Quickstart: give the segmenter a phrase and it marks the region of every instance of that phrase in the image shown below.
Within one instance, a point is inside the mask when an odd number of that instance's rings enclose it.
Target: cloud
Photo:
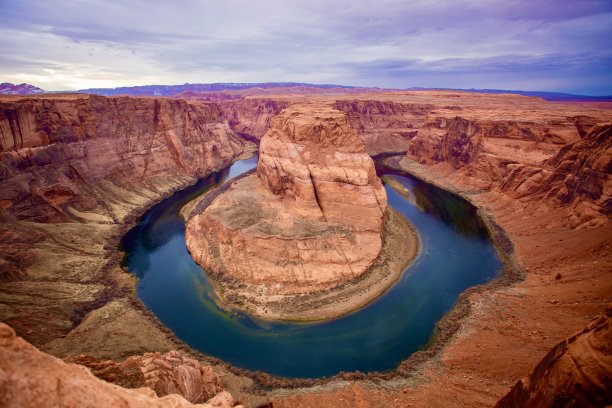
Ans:
[[[381,0],[374,2],[339,0],[332,2],[309,0],[263,0],[255,2],[234,0],[185,1],[181,2],[130,0],[110,0],[103,2],[72,0],[7,2],[0,0],[0,81],[9,78],[44,78],[44,83],[34,83],[49,89],[64,89],[90,85],[118,86],[157,83],[240,81],[308,81],[388,87],[421,86],[463,87],[466,82],[478,87],[505,87],[612,94],[612,69],[610,56],[612,32],[612,3],[608,0],[465,0],[429,1]]]

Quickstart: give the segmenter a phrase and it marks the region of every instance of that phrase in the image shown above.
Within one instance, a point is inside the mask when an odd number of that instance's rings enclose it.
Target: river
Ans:
[[[122,240],[121,246],[126,253],[124,263],[130,271],[138,276],[137,295],[154,314],[183,341],[205,354],[220,358],[238,367],[289,377],[310,378],[333,375],[341,371],[382,371],[394,369],[402,361],[427,344],[433,334],[436,323],[453,307],[460,293],[472,286],[484,283],[500,274],[502,265],[483,224],[470,204],[440,189],[379,165],[379,176],[388,175],[410,190],[412,198],[404,197],[385,184],[389,205],[408,218],[418,232],[422,247],[420,254],[391,289],[370,305],[349,315],[329,321],[314,323],[272,323],[251,318],[247,315],[225,311],[216,305],[215,296],[207,277],[189,255],[185,243],[185,224],[178,214],[182,206],[205,191],[255,167],[257,160],[255,156],[249,159],[238,161],[226,169],[199,180],[196,184],[178,192],[148,210]]]

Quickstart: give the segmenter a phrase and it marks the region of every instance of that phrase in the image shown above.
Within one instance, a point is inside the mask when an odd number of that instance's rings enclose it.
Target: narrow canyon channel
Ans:
[[[453,307],[460,293],[472,286],[484,283],[500,274],[502,264],[482,222],[471,205],[449,193],[387,168],[380,164],[376,168],[384,180],[390,206],[405,216],[417,230],[421,243],[420,254],[391,289],[371,304],[349,315],[329,321],[316,323],[283,323],[261,321],[240,313],[223,310],[215,302],[215,295],[207,277],[192,259],[185,246],[185,223],[179,213],[183,206],[207,190],[254,168],[257,163],[257,155],[249,159],[237,161],[228,168],[202,179],[194,185],[176,193],[148,210],[136,226],[125,235],[120,246],[125,251],[124,266],[138,276],[137,295],[156,316],[182,340],[203,353],[220,358],[238,367],[266,372],[284,377],[311,378],[334,375],[341,371],[356,371],[367,372],[391,370],[417,350],[426,346],[434,333],[436,322]],[[389,186],[404,190],[402,195]]]

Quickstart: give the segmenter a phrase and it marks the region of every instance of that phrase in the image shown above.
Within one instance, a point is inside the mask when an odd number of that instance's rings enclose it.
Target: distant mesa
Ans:
[[[345,92],[354,89],[367,89],[358,87],[327,84],[312,84],[292,82],[267,82],[265,83],[223,83],[193,84],[187,83],[180,85],[150,85],[110,88],[90,88],[77,91],[77,92],[95,94],[105,96],[123,95],[140,96],[180,96],[183,94],[187,96],[200,93],[223,92],[237,92],[249,90],[256,90],[260,93],[267,90],[271,90],[282,89],[299,93],[315,93],[329,91],[341,91]]]
[[[223,100],[240,99],[248,95],[279,94],[305,94],[366,93],[390,91],[459,91],[468,93],[511,94],[541,98],[548,101],[567,102],[607,102],[612,101],[612,95],[602,96],[580,95],[558,92],[488,89],[429,88],[421,87],[399,88],[389,88],[367,87],[331,84],[317,84],[294,82],[279,82],[229,83],[188,83],[176,85],[151,85],[129,86],[110,88],[90,88],[73,91],[63,90],[53,91],[49,93],[80,93],[104,96],[117,96],[121,95],[134,96],[149,96],[176,97],[190,99],[198,99]],[[40,94],[49,92],[35,86],[24,83],[17,85],[10,83],[1,83],[0,88],[0,94],[24,95],[29,94]]]
[[[16,85],[11,83],[0,83],[0,94],[11,95],[17,95],[38,94],[42,94],[46,92],[43,89],[29,84],[24,83]]]
[[[425,88],[421,87],[399,88],[385,88],[352,86],[332,84],[317,84],[293,82],[264,82],[262,83],[221,83],[193,84],[187,83],[179,85],[150,85],[109,88],[95,88],[83,89],[75,92],[111,96],[119,95],[142,96],[157,96],[193,98],[213,94],[222,94],[227,98],[231,96],[238,98],[245,95],[254,94],[303,94],[348,93],[366,93],[388,91],[459,91],[468,93],[513,94],[531,97],[536,97],[551,101],[576,102],[583,102],[590,101],[601,102],[612,101],[612,95],[604,96],[598,96],[580,95],[557,92],[490,89]]]

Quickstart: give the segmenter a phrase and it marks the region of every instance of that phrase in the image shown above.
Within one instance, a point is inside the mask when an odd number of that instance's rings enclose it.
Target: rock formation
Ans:
[[[428,114],[436,107],[432,104],[383,101],[372,99],[342,99],[332,102],[331,106],[340,111],[346,113],[351,126],[359,138],[364,142],[366,151],[371,155],[380,153],[395,152],[402,152],[408,149],[409,140],[416,135],[417,131],[423,124]],[[232,130],[251,141],[259,141],[271,126],[273,117],[283,109],[295,103],[300,103],[287,96],[268,97],[258,96],[254,96],[247,98],[220,102],[219,105]],[[201,101],[203,94],[189,97]],[[212,94],[205,97],[211,98]]]
[[[193,360],[183,358],[177,353],[169,353],[165,356],[151,355],[133,358],[120,365],[107,361],[106,372],[112,371],[131,376],[128,385],[140,388],[128,389],[98,379],[85,367],[74,364],[68,364],[52,356],[42,353],[22,339],[16,336],[14,331],[7,325],[0,323],[0,406],[11,408],[34,406],[39,407],[57,407],[61,406],[96,407],[116,406],[129,407],[178,407],[227,408],[235,406],[231,395],[218,387],[218,378],[207,368],[201,367]],[[207,403],[194,405],[185,398],[201,401],[213,394]],[[144,383],[139,383],[138,376],[144,376]],[[151,385],[155,388],[146,388]]]
[[[274,120],[271,128],[261,140],[257,173],[237,180],[215,198],[208,198],[204,211],[196,209],[187,227],[186,240],[192,256],[208,272],[217,277],[255,286],[270,296],[303,294],[334,288],[363,274],[377,257],[380,250],[387,204],[385,191],[375,171],[373,162],[365,152],[363,144],[352,131],[345,115],[325,105],[294,105],[282,111]]]
[[[591,406],[607,406],[612,403],[612,308],[608,308],[607,315],[599,316],[583,330],[556,345],[540,362],[529,376],[516,383],[509,393],[496,404],[496,408],[516,408],[578,406],[584,407]]]
[[[254,99],[243,99],[235,101],[219,103],[219,106],[231,129],[249,140],[258,141],[261,139],[271,126],[272,120],[281,110],[289,106],[290,102],[263,98],[256,98]]]
[[[321,218],[329,223],[346,226],[352,229],[381,233],[386,206],[386,196],[380,180],[376,174],[372,159],[365,153],[363,144],[352,130],[345,115],[326,106],[306,105],[290,107],[274,120],[274,124],[261,141],[257,175],[267,189],[275,195],[279,196],[301,210],[307,211],[312,218]]]
[[[364,141],[368,153],[373,154],[392,152],[402,152],[407,151],[410,140],[417,134],[417,130],[422,126],[429,112],[434,109],[434,105],[430,104],[406,103],[401,103],[390,101],[383,101],[371,99],[359,100],[344,99],[335,101],[333,107],[346,113],[351,125],[360,138]]]
[[[176,351],[171,351],[164,354],[160,353],[146,353],[142,355],[132,356],[120,363],[109,360],[104,360],[84,355],[79,355],[66,358],[69,362],[83,365],[89,368],[97,377],[109,382],[128,388],[147,387],[155,391],[156,395],[160,397],[172,394],[178,394],[193,403],[206,402],[222,391],[220,378],[213,370],[211,366],[203,366],[195,360],[185,357]]]
[[[519,198],[537,198],[556,199],[568,211],[570,227],[575,228],[590,228],[606,224],[612,209],[612,124],[595,125],[581,140],[563,146],[556,155],[546,160],[540,166],[519,164],[507,166],[511,170],[502,183],[501,189]]]
[[[40,99],[20,99],[3,102],[0,107],[0,154],[2,158],[0,173],[0,207],[16,218],[48,222],[72,220],[81,221],[91,213],[114,219],[120,218],[102,196],[108,190],[119,188],[133,188],[135,184],[153,189],[157,180],[196,177],[223,166],[243,150],[244,142],[235,136],[224,121],[216,105],[189,103],[183,100],[161,99],[108,98],[93,96],[71,96]]]
[[[407,157],[421,164],[439,167],[451,165],[452,171],[458,172],[475,184],[474,188],[489,191],[499,191],[516,199],[527,200],[555,199],[566,208],[571,228],[590,227],[606,224],[608,215],[612,212],[610,201],[611,193],[610,176],[612,170],[610,124],[589,127],[595,120],[587,116],[567,117],[563,119],[546,120],[542,122],[477,118],[472,112],[468,118],[459,116],[451,117],[435,115],[429,119],[410,142]]]
[[[281,109],[310,99],[342,110],[370,152],[382,146],[408,148],[409,172],[468,197],[479,209],[490,214],[511,239],[526,279],[507,288],[502,283],[466,293],[471,307],[451,341],[440,346],[434,360],[410,368],[424,381],[395,377],[393,388],[376,386],[377,382],[354,380],[269,394],[278,407],[317,406],[436,406],[493,406],[519,378],[524,378],[555,344],[586,325],[609,301],[612,285],[609,275],[612,265],[612,230],[609,223],[609,132],[595,130],[612,120],[612,103],[556,103],[513,95],[491,95],[451,91],[377,92],[342,94],[337,91],[329,95],[254,94],[244,99],[237,93],[218,94],[218,104],[167,98],[106,98],[84,95],[0,96],[0,320],[7,322],[26,340],[57,357],[85,353],[105,360],[124,361],[128,356],[151,352],[165,353],[178,348],[178,341],[145,312],[133,294],[134,277],[120,269],[117,242],[128,226],[154,202],[216,168],[225,166],[247,147],[236,131],[260,138],[274,122],[269,119]],[[0,384],[1,406],[9,399],[15,404],[38,405],[23,391],[41,385],[39,395],[51,404],[57,403],[56,392],[68,395],[72,378],[79,378],[83,369],[70,364],[68,374],[55,377],[59,366],[47,367],[48,357],[10,372],[3,363],[19,353],[12,348],[0,357]],[[143,384],[143,372],[134,366],[122,373],[108,370],[125,384]],[[144,395],[129,389],[127,398],[145,399],[147,405],[160,406],[149,388]],[[89,376],[92,394],[107,395],[109,385]],[[82,407],[84,394],[65,397]],[[305,303],[310,296],[302,296],[292,306]],[[167,405],[175,402],[174,395],[161,400]],[[290,193],[279,201],[295,202]],[[220,364],[214,369],[230,376]]]

